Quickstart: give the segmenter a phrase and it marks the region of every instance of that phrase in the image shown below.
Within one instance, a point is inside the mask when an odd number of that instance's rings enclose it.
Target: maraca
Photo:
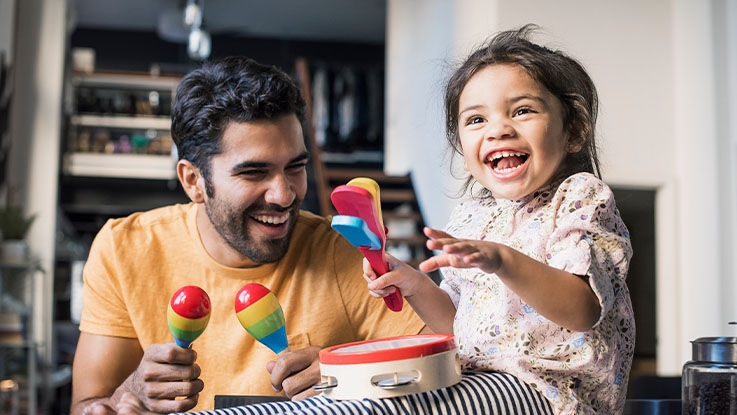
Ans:
[[[193,341],[202,334],[209,322],[211,306],[209,297],[205,291],[199,287],[195,286],[184,286],[174,293],[168,306],[167,313],[168,325],[177,345],[183,348],[188,348]]]
[[[276,296],[267,288],[260,284],[250,283],[243,286],[238,292],[235,299],[235,311],[239,321],[249,334],[277,354],[289,347],[286,337],[284,314]]]

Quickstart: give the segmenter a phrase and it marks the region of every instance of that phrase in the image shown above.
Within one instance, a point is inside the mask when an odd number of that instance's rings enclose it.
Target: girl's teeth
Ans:
[[[494,171],[501,173],[507,173],[515,170],[521,167],[522,165],[521,163],[520,165],[513,167],[501,169],[497,168],[494,168]]]
[[[496,152],[492,154],[489,158],[490,161],[503,158],[505,157],[514,156],[522,157],[526,155],[526,153],[518,152],[499,151],[501,152]]]

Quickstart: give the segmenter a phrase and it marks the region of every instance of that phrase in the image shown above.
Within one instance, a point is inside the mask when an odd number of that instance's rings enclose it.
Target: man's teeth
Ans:
[[[259,215],[252,216],[252,218],[260,222],[276,225],[283,224],[288,220],[289,216],[290,215],[286,214],[282,216]]]

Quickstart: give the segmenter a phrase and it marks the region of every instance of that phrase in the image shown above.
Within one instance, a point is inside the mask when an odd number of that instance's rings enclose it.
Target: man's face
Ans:
[[[274,262],[285,256],[291,234],[298,218],[298,213],[306,192],[306,165],[309,157],[304,144],[302,129],[294,114],[271,120],[261,120],[243,123],[230,122],[224,131],[221,143],[221,153],[210,159],[210,183],[214,193],[210,196],[205,196],[205,210],[211,223],[219,235],[229,246],[257,264]]]

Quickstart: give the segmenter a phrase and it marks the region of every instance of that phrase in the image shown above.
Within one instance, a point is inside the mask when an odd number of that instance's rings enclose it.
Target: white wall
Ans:
[[[447,219],[447,212],[452,205],[447,196],[456,190],[452,179],[446,174],[437,174],[438,171],[447,172],[445,165],[445,141],[443,133],[442,98],[442,75],[447,63],[446,57],[452,49],[454,28],[453,23],[447,21],[452,14],[452,2],[441,0],[419,0],[415,1],[391,0],[387,2],[386,85],[387,101],[385,122],[386,128],[385,168],[389,174],[403,174],[412,170],[414,184],[419,195],[434,195],[431,199],[425,198],[420,202],[424,206],[427,199],[438,205],[433,209],[423,209],[426,223],[431,226],[441,226]]]
[[[737,319],[734,276],[735,268],[736,156],[735,115],[735,53],[735,3],[728,0],[697,2],[685,0],[624,0],[616,2],[581,0],[547,0],[476,2],[471,0],[454,3],[457,8],[432,0],[412,1],[412,9],[401,0],[389,1],[387,76],[388,80],[387,167],[391,172],[413,171],[422,209],[430,224],[441,227],[454,203],[437,190],[451,185],[446,168],[438,164],[444,151],[442,129],[442,95],[437,82],[414,82],[410,80],[445,79],[444,67],[432,63],[464,54],[483,37],[532,22],[544,28],[536,40],[546,45],[563,50],[582,61],[598,87],[601,102],[598,135],[604,179],[612,185],[656,189],[656,255],[658,370],[661,374],[677,374],[690,355],[689,341],[698,337],[730,334],[726,322]],[[424,15],[443,14],[434,23],[408,23],[411,16]],[[417,43],[439,41],[443,46],[416,52]],[[721,62],[714,48],[732,57]],[[719,81],[732,84],[728,90]],[[406,78],[409,83],[391,81]]]
[[[717,19],[722,36],[717,35],[715,39],[724,39],[717,51],[717,56],[723,56],[723,66],[717,66],[721,72],[717,79],[723,81],[724,88],[717,88],[720,113],[719,112],[720,138],[720,177],[724,178],[720,183],[720,189],[726,189],[726,194],[719,217],[722,221],[723,228],[721,241],[722,276],[724,274],[722,296],[723,314],[729,321],[737,321],[737,288],[737,224],[737,166],[737,108],[737,2],[730,0],[722,0],[720,5],[715,9],[715,16],[721,16],[721,19]],[[731,335],[737,336],[737,330],[731,330]]]
[[[47,362],[51,355],[49,344],[51,337],[52,299],[57,198],[63,79],[67,0],[24,0],[17,3],[18,13],[15,54],[15,74],[13,98],[10,118],[10,131],[12,139],[8,179],[10,183],[25,191],[21,198],[26,211],[38,215],[27,238],[33,255],[39,259],[45,272],[37,284],[35,311],[45,325],[35,327],[35,338],[45,341],[45,357]]]

